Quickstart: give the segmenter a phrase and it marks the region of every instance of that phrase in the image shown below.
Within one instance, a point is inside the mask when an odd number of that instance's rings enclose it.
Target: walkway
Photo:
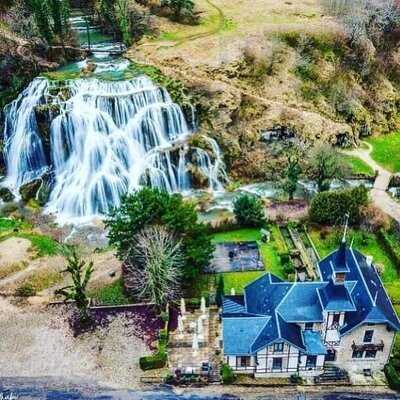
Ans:
[[[400,203],[391,197],[387,192],[392,174],[374,161],[371,156],[371,153],[373,149],[371,145],[366,142],[361,142],[368,147],[366,148],[358,148],[351,151],[345,151],[344,153],[349,155],[358,157],[376,171],[377,173],[373,188],[371,191],[371,197],[375,205],[395,220],[400,224]]]

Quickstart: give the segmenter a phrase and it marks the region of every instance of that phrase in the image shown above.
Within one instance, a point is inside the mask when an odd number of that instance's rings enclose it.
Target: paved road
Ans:
[[[377,176],[375,180],[373,189],[371,191],[371,197],[375,205],[395,220],[400,224],[400,203],[393,199],[387,192],[392,174],[392,173],[375,162],[371,157],[372,147],[369,143],[363,142],[368,148],[358,148],[354,150],[344,152],[346,154],[358,157],[362,160],[377,172]]]

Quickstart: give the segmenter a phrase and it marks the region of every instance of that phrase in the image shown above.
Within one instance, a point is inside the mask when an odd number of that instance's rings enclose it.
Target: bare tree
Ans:
[[[180,297],[181,283],[181,275],[184,262],[181,247],[181,242],[176,240],[173,234],[165,228],[161,226],[151,226],[141,231],[134,239],[133,251],[129,252],[130,256],[125,260],[125,283],[127,288],[136,296],[140,299],[155,303],[160,309],[165,306],[168,302],[175,300]]]
[[[358,44],[364,40],[371,40],[376,46],[381,40],[383,35],[391,32],[400,26],[400,8],[398,3],[394,0],[321,0],[328,12],[342,19],[343,25],[351,43]]]
[[[329,190],[332,179],[342,179],[348,172],[341,155],[336,148],[332,147],[331,145],[322,143],[314,147],[310,152],[308,158],[308,177],[316,181],[319,192]]]

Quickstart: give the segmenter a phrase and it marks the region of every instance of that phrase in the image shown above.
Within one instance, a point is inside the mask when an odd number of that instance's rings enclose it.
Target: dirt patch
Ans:
[[[9,265],[29,260],[29,250],[31,246],[31,242],[29,240],[22,238],[12,237],[0,242],[0,269]]]
[[[137,387],[139,383],[140,372],[137,360],[149,350],[143,341],[134,336],[134,330],[125,316],[115,316],[106,327],[97,329],[93,332],[74,337],[67,322],[64,309],[52,310],[35,307],[26,307],[22,309],[12,305],[5,299],[0,298],[0,329],[2,336],[0,343],[0,376],[42,377],[47,376],[78,376],[82,378],[94,379],[103,384],[114,385],[121,387]]]

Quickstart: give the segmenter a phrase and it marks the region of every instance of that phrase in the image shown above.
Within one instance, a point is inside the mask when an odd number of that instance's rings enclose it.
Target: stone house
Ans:
[[[289,376],[295,374],[302,376],[316,376],[321,374],[327,365],[333,365],[348,371],[367,373],[382,370],[390,355],[396,332],[400,329],[400,322],[371,259],[350,247],[343,241],[338,249],[318,263],[319,280],[312,282],[285,282],[270,273],[264,275],[248,285],[241,296],[225,296],[222,311],[222,334],[224,359],[236,373],[252,374],[256,377],[277,376]]]

